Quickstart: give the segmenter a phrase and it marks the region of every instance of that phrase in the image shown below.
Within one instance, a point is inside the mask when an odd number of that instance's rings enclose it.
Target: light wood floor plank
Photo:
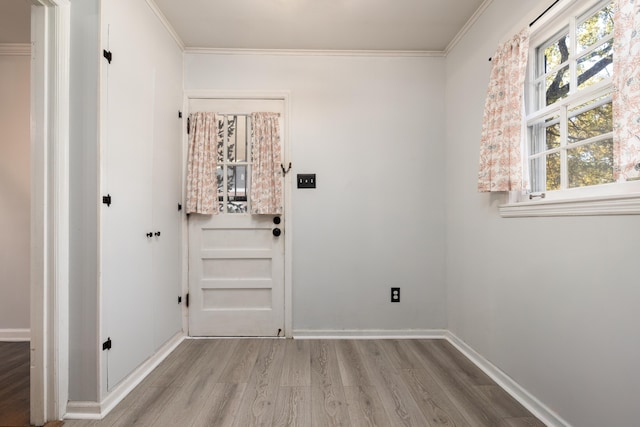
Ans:
[[[386,353],[393,367],[399,372],[405,369],[418,369],[422,366],[419,357],[413,352],[406,348],[407,340],[381,340],[380,344]]]
[[[359,352],[356,347],[355,341],[351,340],[338,340],[335,345],[341,374],[342,384],[345,386],[372,385],[372,382],[369,374],[365,369],[361,354]]]
[[[298,386],[307,387],[311,385],[310,358],[310,346],[308,340],[288,340],[286,346],[284,364],[280,385],[293,387]]]
[[[501,421],[498,427],[546,427],[545,424],[540,421],[536,418],[530,417],[532,418],[510,418],[501,420]]]
[[[246,383],[254,368],[258,354],[258,350],[261,340],[255,339],[245,339],[239,340],[220,378],[220,382],[233,384]]]
[[[315,426],[350,426],[349,416],[341,378],[340,370],[335,349],[335,342],[326,340],[320,340],[310,342],[311,364],[311,380],[312,418]]]
[[[246,386],[246,384],[228,383],[219,383],[214,386],[213,391],[207,399],[202,409],[192,424],[183,424],[195,427],[212,427],[210,426],[223,427],[232,426]]]
[[[446,356],[439,352],[434,345],[434,340],[417,340],[411,343],[411,348],[415,350],[423,362],[424,369],[435,378],[447,395],[455,404],[458,409],[471,426],[485,426],[489,427],[496,426],[499,421],[492,409],[487,407],[476,391],[472,389],[467,380],[459,369],[455,365],[452,361],[446,359]]]
[[[276,400],[283,364],[286,344],[286,340],[263,340],[260,347],[258,357],[242,399],[234,425],[238,427],[255,426],[270,426],[273,420]]]
[[[285,427],[292,426],[307,427],[312,425],[311,418],[311,404],[310,387],[293,387],[283,386],[279,388],[276,404],[275,413],[273,423],[273,427]]]
[[[185,419],[189,419],[193,413],[198,413],[202,411],[208,397],[218,380],[231,355],[234,346],[227,340],[212,341],[185,377],[185,384],[176,391],[170,403],[161,410],[157,422],[157,427],[170,427],[180,425]]]
[[[107,424],[111,427],[150,426],[155,425],[161,409],[171,401],[177,390],[164,387],[146,387],[138,400],[112,422]]]
[[[361,385],[359,386],[344,387],[351,422],[353,427],[386,427],[392,425],[384,409],[375,387],[368,385]]]
[[[492,408],[499,418],[527,418],[532,417],[532,414],[518,402],[501,388],[495,384],[491,385],[476,386],[475,388],[479,393],[486,405]]]
[[[428,372],[423,369],[413,369],[402,371],[403,378],[408,385],[411,393],[424,415],[433,426],[468,426],[468,423],[434,378]]]
[[[391,420],[391,424],[395,426],[429,426],[430,424],[423,415],[414,399],[412,397],[407,386],[392,366],[382,347],[378,342],[366,340],[357,342],[357,348],[361,352],[366,367],[372,378],[387,414]]]

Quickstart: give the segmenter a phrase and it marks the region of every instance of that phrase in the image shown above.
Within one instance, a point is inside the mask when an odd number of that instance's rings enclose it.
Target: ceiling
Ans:
[[[343,50],[413,51],[444,52],[469,21],[475,17],[475,13],[484,9],[491,0],[223,0],[153,0],[186,48],[243,49]]]

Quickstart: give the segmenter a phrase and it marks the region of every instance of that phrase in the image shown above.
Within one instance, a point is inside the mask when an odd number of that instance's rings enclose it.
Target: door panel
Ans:
[[[235,214],[212,216],[191,214],[189,219],[190,283],[189,327],[191,336],[276,336],[282,331],[284,322],[284,236],[273,236],[273,216],[254,216],[246,214]],[[278,227],[285,226],[283,221]]]

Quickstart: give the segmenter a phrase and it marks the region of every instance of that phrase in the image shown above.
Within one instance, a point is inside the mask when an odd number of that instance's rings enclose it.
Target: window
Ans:
[[[558,17],[544,30],[532,36],[527,89],[525,96],[527,110],[527,156],[531,191],[536,194],[557,190],[566,190],[614,182],[613,124],[612,115],[613,29],[613,1],[576,2],[571,10]]]
[[[619,86],[619,76],[613,76],[614,67],[632,71],[634,62],[633,56],[620,56],[614,65],[614,46],[624,45],[626,55],[636,50],[638,45],[627,41],[614,41],[614,20],[621,11],[614,11],[614,2],[610,0],[567,1],[562,1],[532,28],[525,97],[526,154],[524,164],[528,170],[530,194],[510,192],[508,204],[500,206],[501,217],[601,215],[640,215],[640,146],[636,123],[631,124],[627,116],[619,123],[620,117],[640,114],[633,103],[628,111],[614,111],[612,99],[614,84]],[[613,132],[620,133],[621,123],[626,134],[624,141],[614,141]],[[635,10],[626,4],[624,19],[631,19]],[[614,116],[618,127],[614,130]]]
[[[251,166],[250,159],[251,148],[250,143],[250,117],[246,115],[221,115],[218,124],[218,139],[217,180],[219,213],[248,213],[248,178]]]

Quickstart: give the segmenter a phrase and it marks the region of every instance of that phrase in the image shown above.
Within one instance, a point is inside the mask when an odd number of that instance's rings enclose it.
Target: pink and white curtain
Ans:
[[[190,122],[187,176],[186,213],[213,214],[218,214],[217,179],[216,173],[217,163],[218,117],[215,113],[203,112],[189,114],[189,124]]]
[[[527,187],[527,178],[523,171],[523,124],[524,112],[523,95],[527,64],[529,41],[529,28],[527,27],[501,46],[492,58],[491,76],[486,98],[481,138],[480,159],[478,182],[478,191],[485,192],[522,190]]]
[[[282,214],[283,210],[282,194],[281,149],[281,142],[279,126],[279,114],[273,113],[260,112],[251,114],[252,138],[252,166],[250,200],[252,214]]]
[[[636,0],[617,0],[615,7],[614,24],[613,99],[614,147],[614,172],[616,180],[622,181],[640,176],[640,9],[640,2]]]

